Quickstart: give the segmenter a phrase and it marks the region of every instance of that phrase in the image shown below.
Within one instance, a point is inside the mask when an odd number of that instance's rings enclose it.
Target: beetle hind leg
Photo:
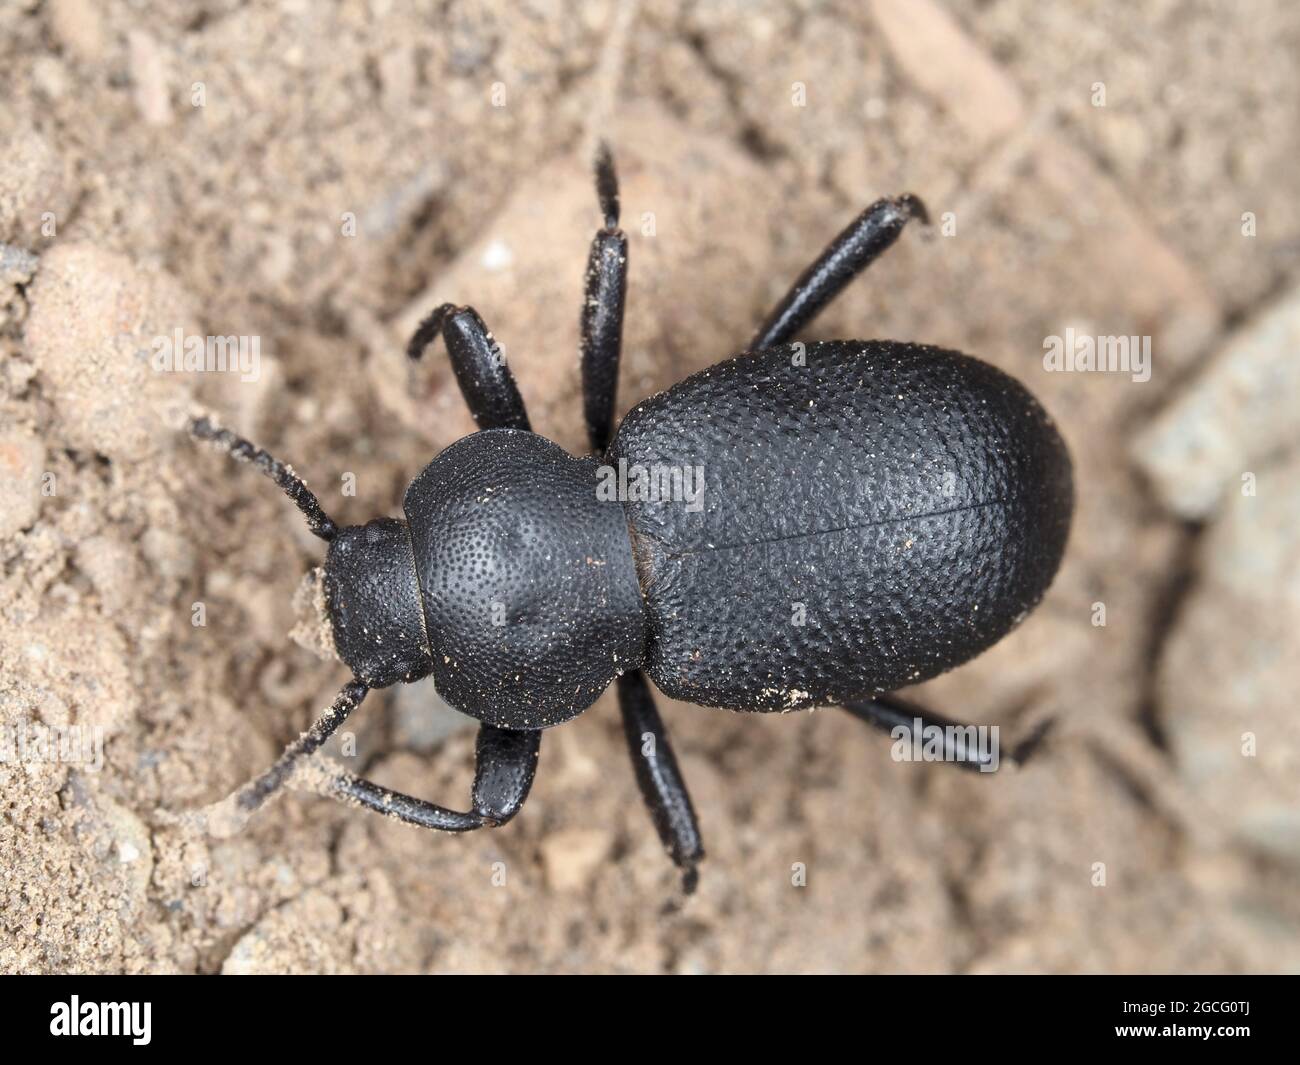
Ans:
[[[593,237],[586,270],[584,300],[580,316],[582,381],[584,415],[590,446],[599,455],[607,449],[612,433],[621,354],[628,267],[628,243],[625,233],[618,227],[620,207],[618,183],[611,152],[602,142],[595,160],[596,192],[605,226]],[[681,870],[685,894],[693,893],[698,883],[698,864],[705,856],[696,816],[666,731],[643,672],[636,670],[620,675],[617,684],[621,716],[637,782],[658,835],[676,866]]]
[[[789,341],[850,283],[862,271],[895,242],[910,219],[928,223],[928,214],[920,199],[908,193],[895,198],[878,200],[850,223],[800,276],[769,315],[751,342],[749,350],[759,350],[776,346]]]
[[[996,772],[1003,757],[1015,764],[1023,764],[1041,744],[1052,724],[1050,719],[1042,723],[1004,755],[996,738],[987,746],[978,742],[978,726],[962,724],[914,705],[891,694],[883,694],[866,699],[844,702],[842,708],[860,720],[902,742],[910,744],[924,743],[928,745],[932,736],[940,743],[939,760],[969,770],[986,773]]]

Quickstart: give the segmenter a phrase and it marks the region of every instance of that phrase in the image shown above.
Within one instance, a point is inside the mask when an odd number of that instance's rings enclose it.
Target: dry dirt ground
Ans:
[[[1300,586],[1294,416],[1300,229],[1300,7],[1287,1],[1048,4],[1028,0],[800,2],[480,3],[13,0],[0,6],[0,638],[0,969],[7,971],[1294,971],[1300,968],[1300,748],[1295,721]],[[922,340],[976,353],[1024,380],[1057,418],[1076,458],[1078,509],[1067,561],[1044,605],[1002,645],[916,693],[956,717],[999,725],[1014,740],[1048,717],[1057,725],[1033,762],[986,777],[892,760],[889,741],[834,710],[750,718],[664,703],[710,851],[697,895],[684,900],[638,798],[612,699],[546,738],[531,802],[503,831],[433,837],[295,790],[225,838],[179,815],[218,800],[271,760],[344,683],[344,669],[291,637],[320,548],[273,486],[175,432],[176,412],[199,404],[295,465],[341,521],[395,512],[405,484],[437,450],[472,429],[440,353],[412,382],[399,351],[414,319],[442,298],[474,303],[505,346],[538,430],[578,450],[577,318],[586,245],[598,221],[587,162],[594,135],[612,139],[623,178],[632,272],[620,408],[740,349],[784,284],[856,210],[879,195],[915,191],[942,225],[909,232],[809,333]],[[456,806],[468,792],[473,735],[424,686],[372,696],[332,755],[388,784]],[[1152,376],[1047,372],[1043,339],[1065,333],[1151,336]],[[153,342],[175,332],[260,338],[259,378],[153,371]],[[51,760],[12,741],[38,735],[78,736],[92,746]]]

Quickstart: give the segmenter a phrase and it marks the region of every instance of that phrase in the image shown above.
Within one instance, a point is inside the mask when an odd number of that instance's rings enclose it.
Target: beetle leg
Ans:
[[[919,708],[892,695],[879,695],[872,698],[843,703],[841,707],[862,721],[892,736],[897,729],[905,730],[907,740],[911,741],[914,724],[919,720],[923,733],[934,727],[944,737],[942,760],[968,770],[987,772],[996,771],[1000,758],[999,751],[981,751],[973,744],[966,742],[967,730],[975,727],[960,724],[942,716]],[[1010,757],[1013,762],[1018,760],[1013,752]]]
[[[595,163],[597,194],[605,225],[593,238],[586,271],[584,301],[580,318],[584,414],[591,448],[597,453],[604,453],[612,434],[621,349],[628,266],[628,242],[625,234],[618,226],[620,209],[617,176],[608,146],[600,144]],[[622,674],[617,681],[621,715],[637,781],[660,839],[683,875],[683,889],[689,895],[698,883],[697,864],[705,855],[695,814],[666,732],[643,673],[637,670]]]
[[[511,819],[521,808],[531,788],[539,753],[541,730],[515,731],[484,724],[479,729],[476,745],[476,768],[471,800],[472,810],[465,812],[452,810],[378,785],[348,773],[340,773],[330,778],[324,789],[327,794],[345,803],[354,803],[403,822],[434,830],[460,832],[502,825]]]
[[[928,224],[928,215],[922,202],[910,193],[893,199],[881,199],[871,205],[848,225],[800,276],[770,314],[751,342],[749,350],[759,350],[776,346],[788,341],[806,325],[864,269],[896,241],[908,221],[914,218]]]
[[[448,303],[440,306],[421,322],[406,349],[411,361],[417,361],[441,332],[445,340],[455,375],[463,396],[479,428],[513,428],[529,430],[530,425],[523,401],[502,350],[473,307],[461,307]]]
[[[604,451],[610,439],[617,388],[628,268],[628,243],[625,233],[618,227],[619,209],[617,177],[608,147],[601,143],[595,163],[598,198],[606,224],[593,238],[586,270],[584,298],[580,319],[581,357],[585,421],[592,450],[598,454]]]
[[[697,863],[705,856],[695,813],[666,732],[643,673],[637,670],[620,675],[617,683],[624,730],[638,783],[656,829],[671,858],[682,872],[684,893],[692,894],[698,881]]]

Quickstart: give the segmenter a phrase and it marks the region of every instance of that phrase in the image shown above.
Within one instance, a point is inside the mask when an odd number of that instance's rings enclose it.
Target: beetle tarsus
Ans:
[[[821,312],[848,284],[896,241],[910,219],[928,223],[928,212],[920,199],[911,193],[892,199],[881,199],[872,204],[839,233],[818,257],[801,274],[769,315],[750,343],[750,351],[773,347],[791,340]]]
[[[595,169],[598,198],[606,229],[612,230],[618,227],[620,215],[620,202],[618,182],[611,151],[608,144],[603,140],[598,143],[595,161]]]
[[[1046,742],[1048,737],[1055,727],[1057,722],[1055,718],[1049,717],[1039,722],[1022,738],[1014,745],[1009,755],[1010,760],[1017,766],[1023,766],[1036,755]]]
[[[931,220],[928,209],[920,198],[913,194],[907,193],[896,198],[894,202],[898,208],[904,211],[908,216],[924,225],[929,225]]]

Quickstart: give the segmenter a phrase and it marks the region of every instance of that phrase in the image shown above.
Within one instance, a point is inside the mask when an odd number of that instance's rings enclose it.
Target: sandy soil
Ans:
[[[1039,5],[1031,0],[693,3],[490,3],[19,0],[0,6],[0,719],[7,738],[53,730],[93,739],[86,758],[8,757],[0,766],[0,968],[5,971],[1275,971],[1300,969],[1300,739],[1295,718],[1300,587],[1295,351],[1300,344],[1299,8],[1285,1]],[[909,234],[817,322],[811,337],[874,336],[927,341],[976,353],[1024,380],[1059,420],[1077,461],[1078,511],[1067,562],[1044,605],[997,649],[915,693],[932,706],[1020,737],[1049,716],[1057,725],[1033,762],[986,778],[891,760],[888,741],[833,710],[754,719],[664,703],[710,851],[698,895],[683,900],[637,795],[612,699],[546,737],[533,798],[505,830],[436,838],[296,791],[224,838],[180,816],[220,799],[269,762],[347,679],[298,628],[321,549],[274,487],[178,434],[177,417],[200,405],[294,464],[341,521],[396,512],[404,485],[436,451],[472,428],[441,357],[411,381],[399,351],[413,321],[440,299],[473,302],[505,345],[538,431],[580,449],[576,348],[582,265],[597,218],[586,160],[598,133],[616,145],[633,263],[620,408],[740,349],[780,290],[858,208],[877,196],[913,190],[947,226]],[[387,784],[457,806],[468,792],[473,733],[424,685],[371,697],[331,755]],[[1065,332],[1152,337],[1152,378],[1045,371],[1043,339]],[[259,377],[154,372],[153,342],[175,332],[260,338]]]

